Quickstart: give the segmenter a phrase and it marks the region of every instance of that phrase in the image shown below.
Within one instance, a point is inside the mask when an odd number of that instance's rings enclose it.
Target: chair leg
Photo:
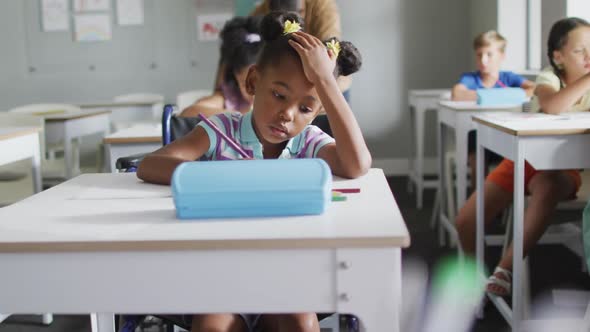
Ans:
[[[445,160],[445,171],[444,178],[446,190],[447,214],[450,222],[454,224],[456,217],[456,204],[454,192],[455,185],[454,184],[452,167],[454,163],[454,158],[452,154],[447,154]],[[454,247],[457,244],[451,236],[449,245]]]
[[[503,244],[502,249],[502,255],[504,255],[512,238],[512,233],[513,229],[512,225],[513,219],[513,209],[511,204],[506,210],[502,218],[505,225],[505,232]]]
[[[328,330],[331,332],[339,332],[340,330],[340,318],[341,316],[337,313],[335,313],[323,319],[320,322],[320,329],[323,330]]]
[[[433,209],[430,220],[430,228],[434,230],[436,226],[439,221],[438,219],[438,215],[440,211],[441,200],[440,195],[440,190],[437,189],[436,193],[435,194],[435,199],[433,207]]]

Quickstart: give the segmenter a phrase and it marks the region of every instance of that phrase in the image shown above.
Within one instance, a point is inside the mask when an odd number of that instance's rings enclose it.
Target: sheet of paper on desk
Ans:
[[[49,228],[41,219],[36,227],[34,233],[48,234],[60,237],[81,237],[89,239],[112,239],[127,234],[137,232],[137,231],[149,226],[145,224],[129,224],[121,225],[121,224],[86,225],[82,227],[74,225],[70,223],[53,223]],[[27,232],[32,232],[31,230],[33,225],[24,225],[17,223],[4,223],[0,223],[0,230],[13,230]]]
[[[508,112],[495,112],[493,113],[486,113],[485,117],[491,120],[506,122],[521,121],[529,121],[540,120],[544,121],[551,120],[568,119],[564,116],[560,115],[554,115],[542,113],[530,113]]]
[[[132,199],[161,198],[172,198],[170,186],[156,185],[144,183],[139,187],[134,187],[134,189],[128,188],[120,188],[114,189],[112,188],[92,187],[78,192],[70,199],[75,200],[109,200]]]

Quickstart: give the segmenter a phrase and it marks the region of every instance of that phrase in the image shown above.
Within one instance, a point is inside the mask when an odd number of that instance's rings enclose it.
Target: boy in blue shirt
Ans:
[[[511,87],[521,88],[526,91],[527,96],[532,96],[535,88],[534,83],[511,71],[501,71],[500,68],[503,61],[505,59],[506,39],[497,32],[492,30],[479,34],[474,40],[473,46],[475,53],[477,71],[464,73],[452,90],[452,100],[457,101],[473,101],[477,100],[476,90],[488,88],[502,88]],[[475,188],[476,142],[475,131],[470,131],[468,138],[468,164],[472,175],[471,180],[472,188]],[[486,151],[486,162],[491,162],[495,163],[499,162],[503,159],[495,153]]]
[[[527,96],[532,96],[535,87],[534,83],[511,71],[501,71],[500,68],[505,57],[506,39],[495,31],[488,31],[481,34],[476,37],[473,44],[476,58],[477,71],[464,73],[457,84],[452,88],[452,100],[463,101],[475,101],[477,97],[475,89],[513,87],[519,87],[525,90]]]

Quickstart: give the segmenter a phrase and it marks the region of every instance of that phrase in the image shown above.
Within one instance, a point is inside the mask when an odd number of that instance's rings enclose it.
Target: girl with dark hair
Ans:
[[[350,43],[332,39],[327,44],[301,30],[302,21],[296,13],[274,12],[264,17],[261,26],[261,35],[264,42],[257,64],[249,69],[245,83],[246,92],[254,96],[253,110],[245,114],[234,112],[215,115],[209,118],[215,125],[242,147],[252,159],[295,158],[320,158],[326,161],[335,176],[353,178],[366,174],[371,164],[371,156],[357,122],[336,81],[337,75],[348,75],[360,69],[361,59],[358,50]],[[201,122],[191,133],[145,157],[139,167],[137,176],[147,182],[169,184],[174,170],[179,164],[204,157],[208,160],[241,159],[240,155],[206,123]],[[192,331],[308,331],[319,332],[319,324],[315,313],[297,313],[299,314],[247,315],[223,314],[196,315],[193,320]],[[323,110],[328,115],[334,135],[334,139],[309,123]]]
[[[590,111],[590,26],[586,21],[576,18],[566,18],[555,23],[551,29],[548,41],[548,55],[552,68],[545,70],[537,77],[532,110],[553,114],[569,111]],[[574,198],[581,185],[580,173],[576,170],[560,170],[538,171],[525,161],[525,192],[530,195],[524,217],[523,247],[525,256],[541,237],[548,226],[550,217],[558,202]],[[485,223],[488,224],[511,203],[514,184],[514,165],[512,161],[505,159],[487,176],[484,186]],[[476,209],[476,194],[473,194],[460,211],[456,223],[463,249],[472,255],[475,250]],[[487,291],[500,296],[508,296],[511,292],[513,252],[512,243],[502,257],[497,267],[488,281]]]
[[[537,78],[537,86],[533,103],[533,110],[541,110],[546,113],[557,114],[566,111],[590,111],[590,24],[585,20],[578,18],[566,18],[555,23],[551,28],[548,40],[548,56],[551,68],[543,71]]]
[[[262,46],[262,41],[259,31],[260,17],[236,17],[225,24],[220,34],[222,42],[220,50],[220,60],[222,72],[222,79],[218,89],[212,95],[200,99],[181,113],[182,117],[196,117],[199,113],[208,116],[229,111],[236,111],[244,114],[252,108],[252,97],[245,89],[245,79],[250,67],[255,64],[259,52]]]

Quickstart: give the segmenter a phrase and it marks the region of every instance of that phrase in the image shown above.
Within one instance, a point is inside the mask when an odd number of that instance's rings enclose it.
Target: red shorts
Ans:
[[[486,180],[491,182],[499,186],[507,192],[513,192],[514,186],[514,162],[505,158],[488,176]],[[563,170],[574,182],[575,186],[575,190],[572,194],[572,199],[575,198],[578,191],[581,185],[581,178],[579,170]],[[524,173],[525,191],[527,190],[530,181],[539,171],[533,168],[529,163],[525,161],[525,169]]]

